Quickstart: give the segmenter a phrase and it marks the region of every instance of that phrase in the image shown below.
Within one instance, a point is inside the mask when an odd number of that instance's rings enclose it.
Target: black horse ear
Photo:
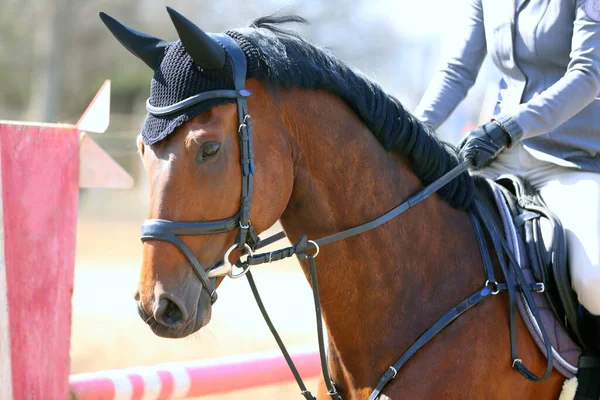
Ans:
[[[201,68],[210,69],[220,69],[225,65],[226,57],[225,49],[215,40],[208,35],[193,23],[175,10],[169,7],[166,8],[177,31],[183,46],[193,59]]]
[[[160,61],[168,42],[163,40],[143,33],[130,28],[122,24],[112,17],[100,11],[99,16],[103,22],[121,44],[128,50],[147,64],[152,70],[156,70],[160,66]]]

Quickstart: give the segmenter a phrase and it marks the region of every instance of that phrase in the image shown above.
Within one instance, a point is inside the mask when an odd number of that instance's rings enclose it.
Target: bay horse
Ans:
[[[102,20],[122,44],[155,71],[147,107],[149,113],[137,143],[150,185],[148,221],[143,229],[143,260],[136,296],[139,314],[158,336],[177,338],[188,336],[208,324],[225,263],[231,268],[244,249],[251,251],[257,235],[279,221],[291,243],[331,235],[375,219],[460,164],[455,149],[439,140],[431,129],[411,115],[393,96],[331,54],[278,25],[287,22],[303,22],[300,17],[262,17],[247,27],[216,35],[206,33],[172,9],[168,9],[181,41],[169,42],[132,30],[101,12]],[[449,309],[480,288],[485,280],[484,267],[475,231],[468,213],[477,195],[473,178],[466,171],[415,207],[367,232],[319,247],[317,272],[321,307],[328,340],[327,367],[340,397],[347,399],[368,399],[381,377],[405,350]],[[557,398],[564,378],[554,370],[544,382],[533,383],[511,370],[507,296],[490,296],[444,329],[414,355],[382,391],[387,398],[444,399],[486,398],[535,399]],[[543,371],[545,360],[519,318],[516,324],[519,353],[534,371]],[[327,382],[320,381],[318,399],[329,398]],[[303,255],[302,270],[310,279],[309,258]]]

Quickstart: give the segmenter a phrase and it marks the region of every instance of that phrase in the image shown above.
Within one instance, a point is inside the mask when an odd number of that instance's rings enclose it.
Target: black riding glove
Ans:
[[[515,140],[508,131],[498,121],[491,121],[471,131],[461,142],[459,146],[459,154],[464,160],[469,159],[473,160],[472,169],[481,169],[487,165],[502,151],[513,144]]]

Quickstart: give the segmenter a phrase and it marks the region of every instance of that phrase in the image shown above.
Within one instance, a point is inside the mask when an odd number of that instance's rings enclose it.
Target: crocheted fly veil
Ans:
[[[174,107],[178,110],[168,114],[158,114],[151,112],[152,108],[162,108],[177,105],[201,93],[216,90],[234,90],[232,62],[226,49],[213,35],[205,33],[193,23],[171,8],[167,7],[168,12],[181,40],[168,42],[127,27],[105,13],[100,12],[100,18],[122,45],[133,54],[146,63],[154,72],[150,87],[150,96],[147,102],[148,113],[141,131],[142,140],[147,146],[162,140],[187,121],[216,105],[235,102],[234,98],[219,98],[204,100],[182,108]],[[233,32],[227,32],[245,52],[248,63],[247,77],[256,76],[259,72],[257,51],[242,36]]]

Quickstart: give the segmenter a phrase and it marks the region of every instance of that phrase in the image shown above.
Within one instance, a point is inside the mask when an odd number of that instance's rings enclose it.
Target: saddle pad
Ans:
[[[570,378],[576,375],[578,360],[582,349],[573,341],[556,316],[544,294],[533,291],[532,295],[541,317],[543,325],[551,342],[555,368],[566,377]],[[529,267],[524,243],[520,234],[514,223],[512,216],[501,190],[495,182],[488,179],[487,181],[491,187],[498,210],[501,217],[506,240],[517,261],[529,285],[535,283],[534,275]],[[517,304],[521,317],[542,353],[547,357],[540,329],[522,293],[518,293]]]

